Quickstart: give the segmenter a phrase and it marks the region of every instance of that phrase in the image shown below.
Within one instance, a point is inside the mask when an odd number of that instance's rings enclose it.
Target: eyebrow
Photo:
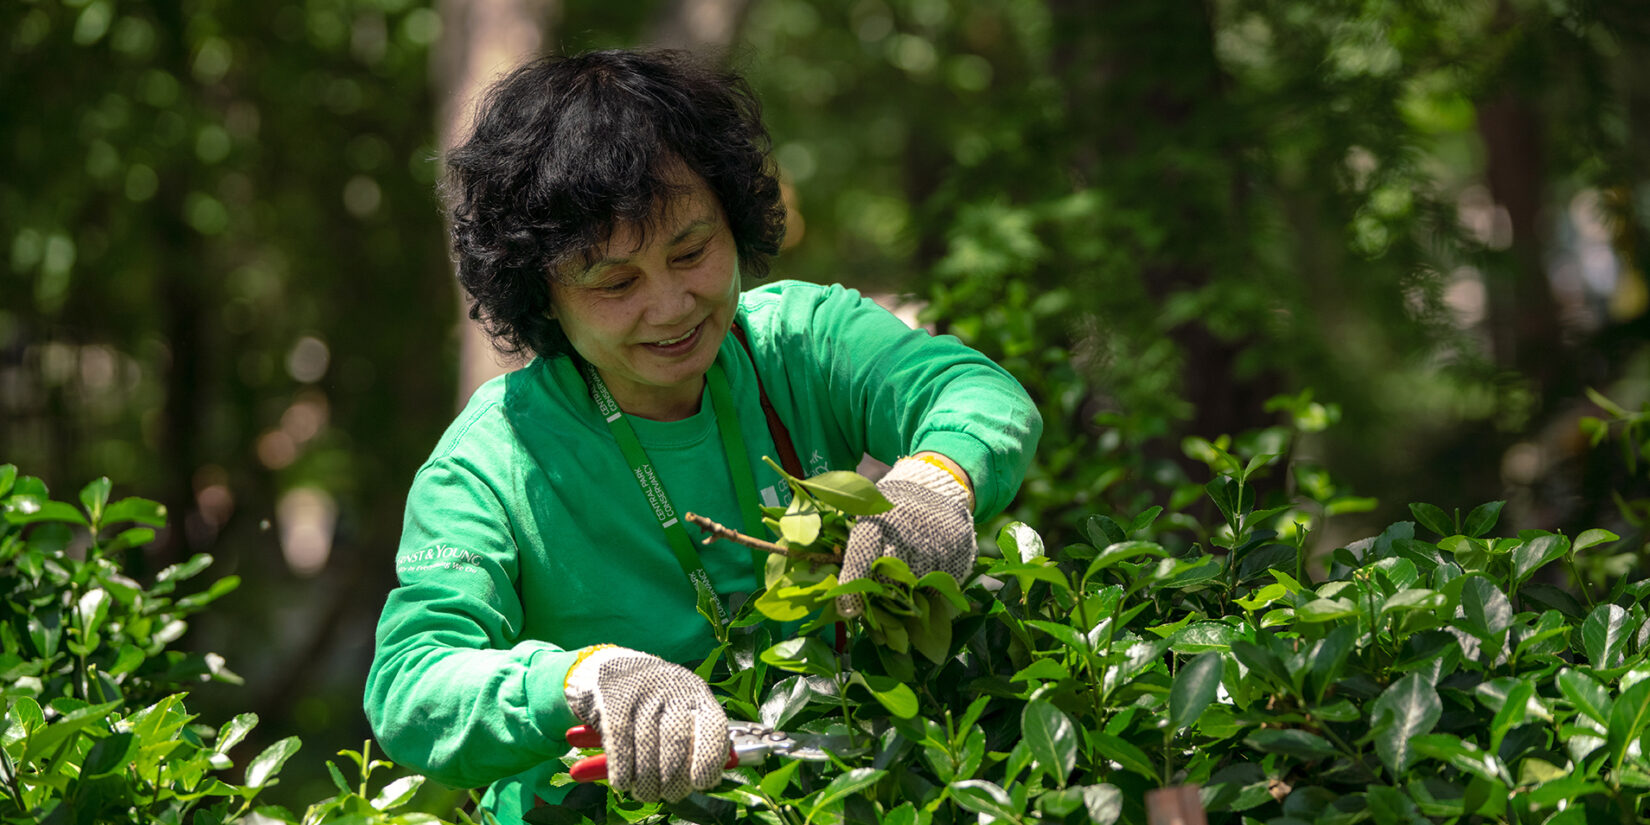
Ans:
[[[679,243],[695,232],[707,227],[715,226],[715,220],[707,217],[691,222],[678,231],[668,242],[666,246],[673,246]],[[623,257],[606,257],[591,264],[584,269],[584,274],[589,274],[605,267],[627,263],[631,260],[629,256]]]

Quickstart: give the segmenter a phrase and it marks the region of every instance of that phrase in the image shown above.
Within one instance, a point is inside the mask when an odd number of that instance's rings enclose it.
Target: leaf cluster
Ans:
[[[1574,537],[1537,530],[1495,537],[1499,501],[1454,514],[1424,503],[1411,506],[1414,517],[1317,560],[1308,558],[1303,533],[1272,530],[1286,508],[1255,509],[1254,477],[1267,460],[1227,461],[1216,456],[1221,473],[1204,490],[1224,524],[1207,531],[1212,545],[1173,550],[1155,540],[1163,510],[1090,517],[1085,541],[1054,549],[1025,523],[1009,524],[964,584],[917,577],[893,563],[854,589],[870,598],[945,617],[943,637],[904,645],[874,618],[848,642],[832,646],[828,631],[777,642],[757,617],[769,596],[759,593],[734,621],[753,629],[702,670],[719,691],[730,716],[850,743],[817,763],[774,757],[759,767],[730,770],[722,787],[675,805],[638,806],[611,796],[562,810],[557,821],[757,821],[773,823],[1146,822],[1145,796],[1156,787],[1195,785],[1212,823],[1334,823],[1635,821],[1649,813],[1650,769],[1650,581],[1617,580],[1600,600],[1563,584],[1579,574],[1576,561],[1618,540],[1596,529]],[[841,589],[816,582],[804,586],[821,616]],[[845,515],[817,499],[778,515],[816,511],[823,524]],[[787,609],[806,606],[801,593],[791,593]]]
[[[303,816],[257,802],[301,744],[296,736],[283,738],[255,753],[236,774],[239,751],[259,722],[255,714],[241,713],[216,728],[202,723],[185,705],[189,687],[208,680],[240,682],[218,654],[171,650],[169,646],[187,632],[187,620],[239,585],[236,576],[225,577],[190,595],[178,595],[178,586],[209,568],[212,557],[202,554],[139,581],[123,569],[124,554],[140,552],[166,522],[164,507],[141,497],[110,501],[111,481],[102,477],[80,490],[78,506],[51,498],[44,482],[0,464],[0,588],[6,596],[0,620],[0,667],[4,716],[0,724],[0,823],[55,825],[62,823],[158,823],[206,825],[243,821],[301,823],[439,823],[429,814],[399,814],[423,780],[404,776],[369,796],[370,774],[389,765],[369,758],[367,749],[343,752],[360,767],[359,783],[347,786],[337,768],[328,762],[340,794],[311,806]]]

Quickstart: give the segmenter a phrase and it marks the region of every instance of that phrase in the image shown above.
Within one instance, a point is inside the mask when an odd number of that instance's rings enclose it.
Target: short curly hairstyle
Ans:
[[[551,278],[565,264],[582,255],[586,261],[620,224],[635,224],[646,238],[657,206],[682,193],[679,169],[692,170],[708,185],[726,214],[744,276],[764,277],[784,235],[785,209],[770,157],[771,145],[754,92],[738,73],[709,66],[681,52],[612,50],[569,56],[547,56],[522,65],[490,88],[484,97],[470,138],[448,154],[442,192],[448,210],[459,281],[471,299],[469,316],[482,324],[501,353],[550,357],[572,352],[557,322],[548,317]]]

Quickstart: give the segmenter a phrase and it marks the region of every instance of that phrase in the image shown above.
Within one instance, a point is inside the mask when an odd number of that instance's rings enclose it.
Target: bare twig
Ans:
[[[758,550],[791,558],[817,563],[842,564],[841,554],[821,554],[790,551],[776,544],[741,533],[703,516],[689,512],[684,515],[685,520],[710,532],[703,542],[707,544],[718,538],[728,540]]]

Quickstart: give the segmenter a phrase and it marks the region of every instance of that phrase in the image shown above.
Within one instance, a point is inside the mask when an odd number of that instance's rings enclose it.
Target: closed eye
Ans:
[[[604,294],[613,295],[621,294],[630,288],[637,280],[633,277],[627,277],[618,280],[593,287],[596,290]]]
[[[678,256],[673,259],[673,263],[680,265],[684,265],[691,264],[703,257],[710,244],[706,243],[690,251]]]

